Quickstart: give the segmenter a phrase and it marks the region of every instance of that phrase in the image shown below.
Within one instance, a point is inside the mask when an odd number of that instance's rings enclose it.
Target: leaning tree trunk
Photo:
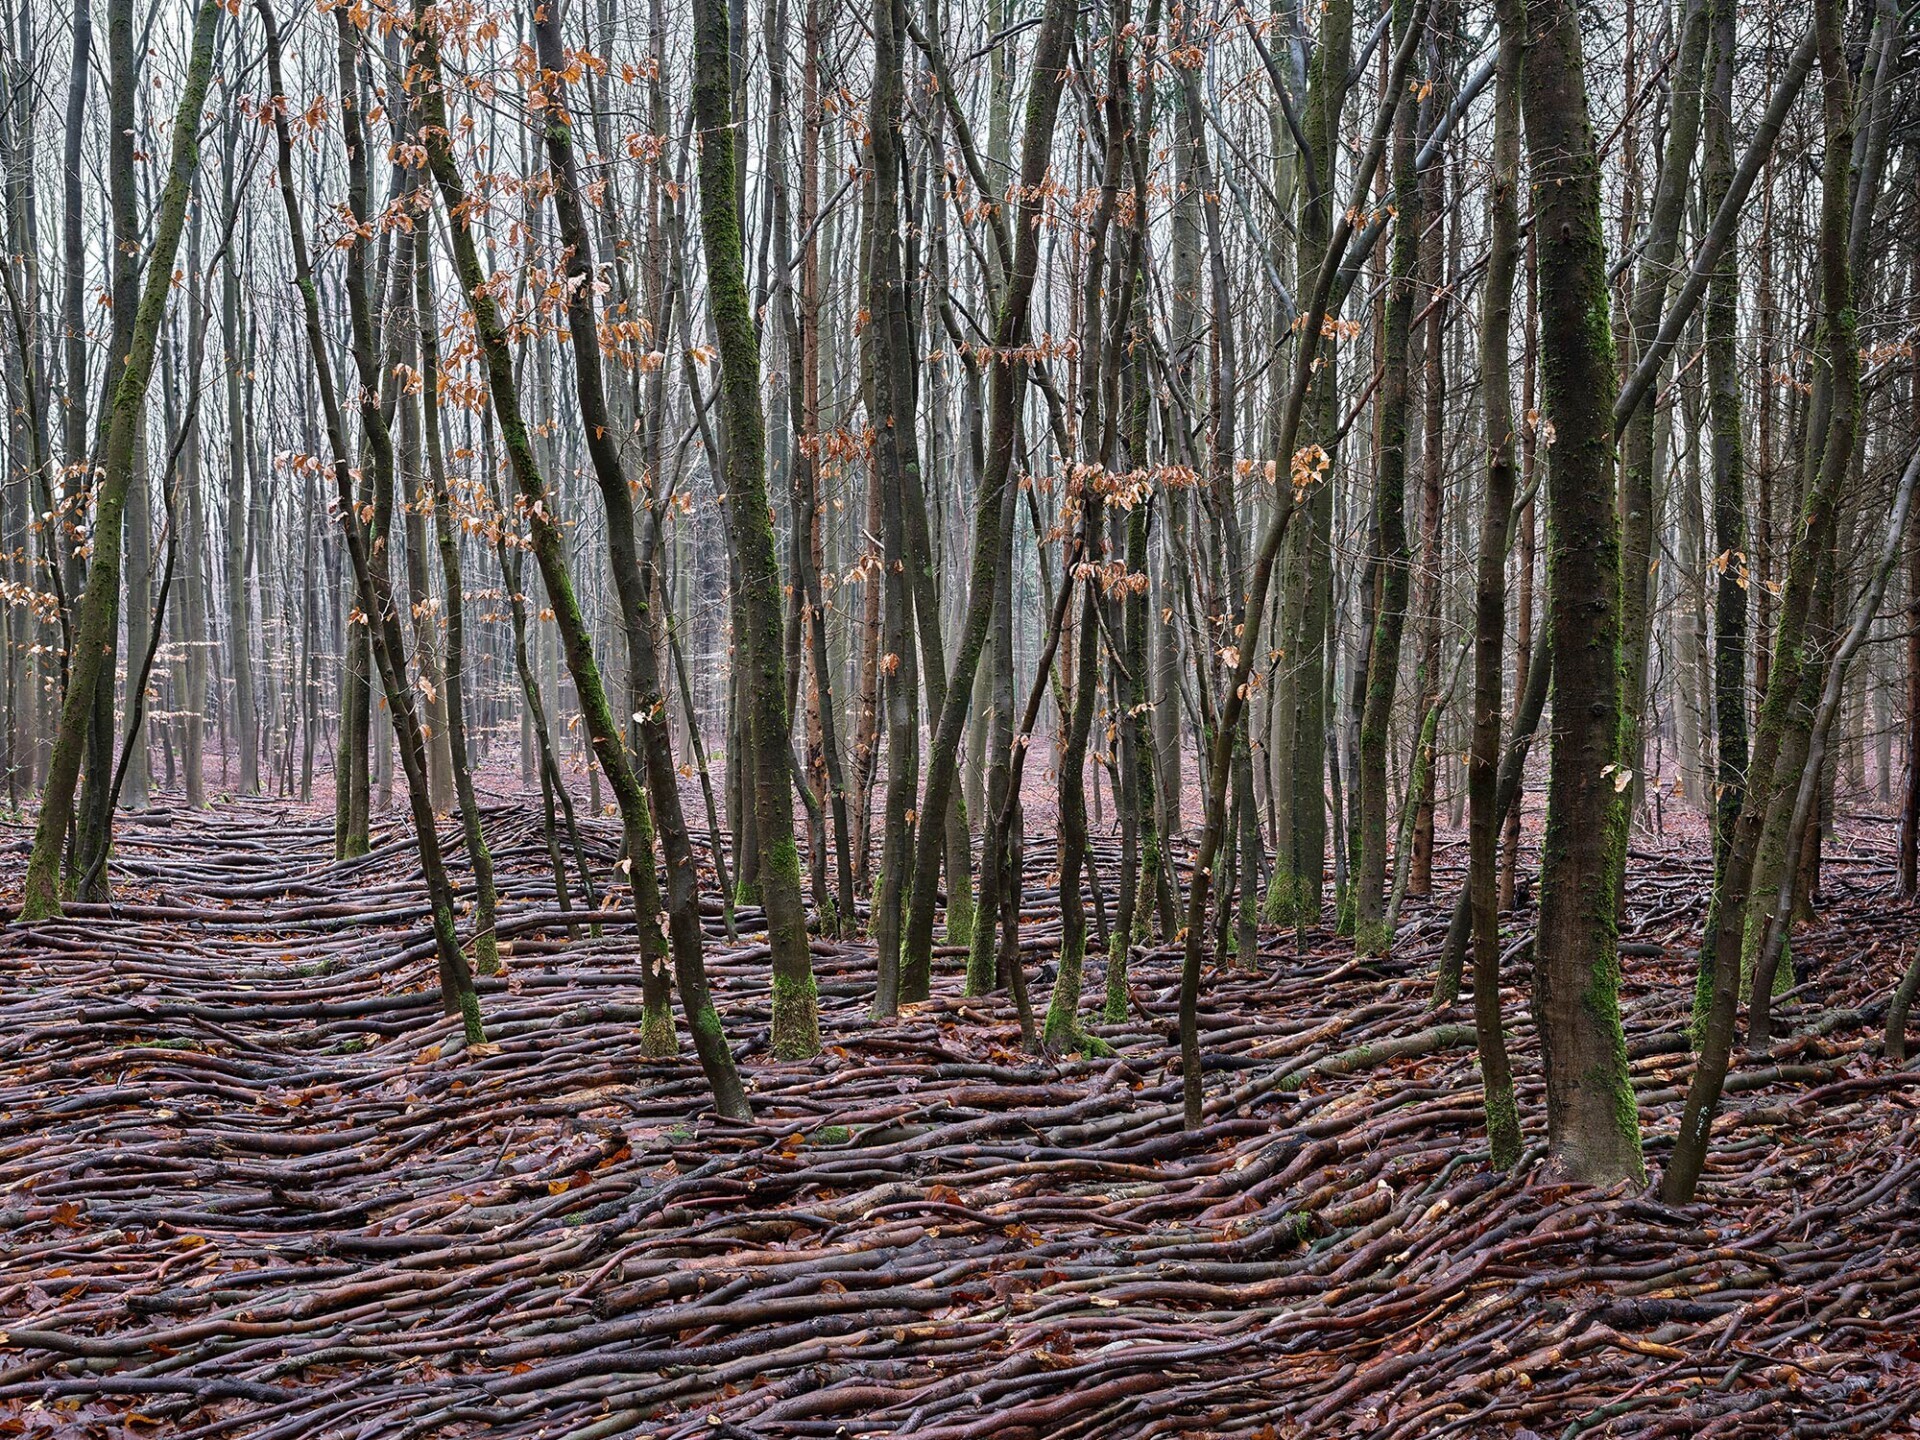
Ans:
[[[172,287],[174,268],[199,155],[198,128],[211,78],[214,41],[221,7],[213,0],[199,0],[188,67],[174,122],[168,176],[160,201],[127,356],[107,415],[87,586],[77,607],[67,689],[61,710],[22,897],[21,918],[30,922],[59,915],[58,877],[61,858],[74,812],[74,794],[103,670],[112,653],[111,630],[117,612],[123,515],[132,470],[135,431],[142,417],[160,329]]]
[[[1839,486],[1851,461],[1857,407],[1841,400],[1857,391],[1860,367],[1848,250],[1848,202],[1853,116],[1852,83],[1844,51],[1845,0],[1814,0],[1814,41],[1823,81],[1824,156],[1819,241],[1820,322],[1814,350],[1827,394],[1835,399],[1831,423],[1808,427],[1809,444],[1819,452],[1788,559],[1766,691],[1756,731],[1741,806],[1718,874],[1702,949],[1712,963],[1711,1002],[1671,1161],[1662,1181],[1662,1196],[1671,1204],[1691,1201],[1704,1165],[1712,1126],[1728,1068],[1737,1013],[1751,887],[1791,706],[1798,698],[1808,660],[1808,620],[1834,530]]]
[[[294,183],[293,147],[282,80],[279,35],[267,0],[255,0],[265,26],[271,109],[278,151],[278,176],[309,349],[333,457],[336,495],[354,579],[400,746],[424,880],[428,889],[443,1009],[462,1017],[464,1038],[471,1045],[485,1040],[471,972],[457,940],[454,891],[445,868],[427,788],[424,746],[404,669],[405,645],[384,569],[374,562],[354,495],[350,456]],[[377,395],[372,331],[366,288],[363,239],[349,246],[347,287],[355,362],[361,382],[361,411],[374,464],[389,467],[385,480],[391,482],[392,449]],[[357,103],[342,104],[349,168],[348,220],[366,211],[365,123]],[[340,68],[349,96],[358,36],[345,12],[338,12]]]
[[[1267,524],[1252,566],[1244,631],[1224,688],[1207,764],[1206,819],[1193,854],[1177,1019],[1181,1058],[1184,1124],[1188,1130],[1199,1128],[1204,1116],[1198,1012],[1203,936],[1208,910],[1211,874],[1225,828],[1233,733],[1240,722],[1276,561],[1292,520],[1316,479],[1295,475]],[[1386,88],[1387,102],[1380,108],[1371,140],[1356,174],[1351,203],[1341,217],[1319,266],[1310,302],[1304,310],[1288,397],[1279,430],[1279,452],[1292,457],[1327,308],[1363,199],[1382,160],[1390,131],[1405,104],[1403,94],[1426,12],[1426,0],[1416,0],[1397,39]]]
[[[1064,80],[1075,9],[1071,0],[1047,0],[1033,58],[1008,277],[995,327],[990,376],[987,462],[977,497],[965,617],[931,751],[918,819],[913,872],[925,876],[937,870],[946,846],[946,809],[954,782],[974,676],[987,633],[996,585],[1012,579],[996,569],[1002,520],[1001,498],[1009,477],[1028,376],[1025,361],[1013,353],[1025,342],[1039,259],[1039,221],[1044,203],[1043,187]],[[930,968],[936,895],[933,884],[914,886],[903,941],[902,970]],[[1018,885],[1017,871],[1007,889]]]
[[[591,461],[604,503],[609,535],[609,556],[627,630],[632,694],[648,776],[646,795],[667,859],[669,900],[667,922],[676,979],[697,1053],[720,1113],[730,1118],[750,1119],[750,1109],[709,991],[705,969],[694,856],[681,805],[658,664],[659,638],[653,618],[654,566],[638,563],[631,489],[615,442],[601,373],[599,332],[593,299],[593,257],[581,207],[564,79],[567,62],[554,11],[537,6],[533,22],[549,102],[545,112],[548,153],[554,176],[553,200],[570,279],[568,307],[577,396]],[[636,892],[655,884],[651,830],[644,850],[628,853]],[[621,806],[640,799],[633,774],[620,753],[621,772],[608,771]],[[663,963],[650,919],[643,916],[642,955],[649,967]],[[663,504],[653,505],[656,531]]]

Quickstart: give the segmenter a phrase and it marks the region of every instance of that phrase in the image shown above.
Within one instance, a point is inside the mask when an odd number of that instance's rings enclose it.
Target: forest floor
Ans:
[[[418,875],[405,830],[388,831],[366,860],[332,865],[330,814],[256,800],[124,820],[115,857],[116,905],[0,936],[0,1435],[345,1437],[1042,1436],[1744,1436],[1913,1434],[1920,1409],[1920,1072],[1875,1058],[1879,1015],[1916,937],[1912,911],[1894,907],[1886,827],[1847,827],[1830,858],[1822,916],[1795,941],[1810,978],[1781,1008],[1786,1039],[1767,1055],[1738,1055],[1698,1205],[1675,1211],[1641,1190],[1600,1193],[1549,1183],[1539,1166],[1542,1101],[1521,956],[1510,952],[1507,1000],[1530,1152],[1516,1176],[1488,1171],[1468,1013],[1433,1011],[1427,996],[1444,915],[1411,912],[1392,960],[1360,967],[1333,937],[1269,934],[1257,968],[1210,974],[1203,1002],[1210,1114],[1197,1134],[1181,1131],[1171,952],[1136,959],[1130,1023],[1101,1030],[1118,1057],[1039,1062],[1020,1051],[1009,1005],[961,998],[957,956],[944,957],[934,999],[886,1026],[870,1023],[871,948],[816,942],[826,1051],[808,1064],[770,1060],[766,949],[712,925],[709,968],[754,1100],[751,1125],[716,1121],[693,1063],[642,1060],[631,937],[566,938],[529,806],[490,815],[506,888],[507,977],[482,983],[489,1044],[461,1051],[437,1006]],[[1626,1022],[1651,1166],[1668,1155],[1691,1063],[1683,1039],[1708,862],[1697,834],[1637,840],[1630,935],[1651,951],[1626,961]],[[1058,935],[1045,840],[1029,847],[1027,943],[1038,968]],[[0,832],[0,896],[17,895],[27,834]]]

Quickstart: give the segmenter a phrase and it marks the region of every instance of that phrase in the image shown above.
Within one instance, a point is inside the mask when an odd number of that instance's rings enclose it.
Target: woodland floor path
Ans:
[[[1204,1000],[1211,1114],[1201,1132],[1181,1132],[1173,1016],[1176,956],[1150,949],[1134,963],[1135,1018],[1102,1032],[1118,1057],[1039,1062],[1021,1052],[1006,1003],[962,999],[956,958],[943,960],[934,999],[884,1027],[870,1023],[871,948],[817,943],[826,1052],[809,1064],[771,1062],[765,949],[711,927],[715,993],[752,1087],[753,1123],[716,1122],[694,1065],[640,1057],[638,975],[620,926],[568,940],[526,810],[491,814],[507,895],[508,977],[482,984],[490,1044],[460,1052],[436,1002],[417,870],[397,829],[365,860],[334,866],[328,815],[255,800],[127,819],[115,855],[116,905],[0,937],[0,1435],[263,1437],[909,1436],[924,1440],[1162,1436],[1741,1436],[1913,1434],[1920,1405],[1920,1070],[1878,1060],[1872,1038],[1916,927],[1892,902],[1884,833],[1862,826],[1829,865],[1823,914],[1795,942],[1810,979],[1781,1009],[1787,1038],[1768,1055],[1740,1055],[1697,1206],[1550,1185],[1540,1172],[1538,1056],[1514,953],[1506,998],[1531,1149],[1520,1175],[1488,1173],[1467,1011],[1435,1014],[1426,999],[1443,916],[1413,912],[1392,960],[1362,968],[1329,936],[1269,935],[1258,968],[1211,974]],[[1683,1031],[1707,863],[1697,844],[1644,840],[1633,897],[1628,963],[1627,1025],[1651,1164],[1665,1162],[1690,1066]],[[1027,900],[1037,965],[1052,942],[1046,843],[1033,842]],[[0,895],[17,895],[26,835],[0,834]]]

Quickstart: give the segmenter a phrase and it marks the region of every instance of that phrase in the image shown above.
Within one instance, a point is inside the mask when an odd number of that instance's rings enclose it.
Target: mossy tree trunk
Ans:
[[[1794,923],[1810,918],[1819,883],[1822,836],[1832,812],[1837,757],[1828,737],[1839,707],[1824,703],[1821,666],[1810,662],[1803,669],[1800,700],[1793,710],[1778,772],[1783,777],[1770,810],[1759,853],[1758,870],[1746,938],[1749,960],[1747,1044],[1762,1049],[1771,1041],[1770,999],[1792,985],[1792,968],[1779,965]],[[1889,138],[1891,55],[1901,24],[1889,0],[1880,0],[1866,55],[1850,158],[1848,235],[1845,262],[1849,278],[1870,273],[1868,240]],[[1837,524],[1829,553],[1821,558],[1814,602],[1814,629],[1832,646],[1831,684],[1842,685],[1850,653],[1842,636],[1843,585],[1848,583],[1842,558],[1856,549],[1857,537]],[[1856,355],[1850,368],[1835,367],[1831,374],[1831,408],[1837,419],[1825,436],[1829,447],[1844,436],[1850,447],[1836,485],[1844,493],[1859,487],[1864,468],[1862,371]],[[1807,785],[1817,788],[1817,803],[1807,804]],[[1831,462],[1830,451],[1819,456],[1822,467]]]
[[[1617,899],[1626,815],[1620,766],[1620,529],[1616,509],[1611,401],[1615,388],[1598,157],[1590,119],[1578,14],[1572,0],[1527,0],[1528,43],[1522,87],[1538,253],[1545,419],[1556,430],[1547,482],[1550,572],[1548,613],[1553,659],[1553,718],[1541,903],[1535,948],[1534,1002],[1546,1077],[1550,1162],[1572,1180],[1604,1185],[1643,1176],[1639,1126],[1618,1008]]]
[[[452,154],[437,38],[422,2],[416,9],[417,85],[412,93],[429,166],[445,207],[455,272],[466,296],[485,366],[491,402],[530,531],[531,547],[539,567],[593,753],[613,789],[623,824],[623,859],[631,884],[643,957],[643,1007],[653,1022],[656,1048],[665,1048],[660,1032],[671,1000],[658,922],[660,908],[647,801],[625,757],[623,729],[615,719],[572,580],[566,547],[523,414],[510,344],[474,239],[464,183]]]
[[[743,677],[752,779],[752,809],[762,857],[758,875],[768,922],[773,974],[772,1049],[783,1059],[806,1058],[819,1050],[817,1003],[802,896],[790,785],[794,771],[786,696],[780,579],[767,497],[764,417],[761,410],[759,344],[746,286],[735,152],[737,135],[729,70],[730,23],[725,0],[697,0],[694,10],[694,119],[699,131],[698,187],[709,295],[722,367],[719,402],[726,432],[725,470],[726,512],[740,569],[736,662]]]
[[[130,0],[111,0],[107,16],[108,84],[108,184],[113,246],[108,268],[112,299],[105,399],[110,404],[117,377],[114,360],[128,354],[140,292],[141,239],[136,192],[140,181],[136,161],[138,64],[135,52],[135,23]],[[90,724],[75,841],[68,857],[69,888],[81,899],[98,903],[108,897],[106,857],[110,848],[112,819],[108,789],[113,761],[115,656],[111,648],[102,665],[108,682],[98,690]],[[123,543],[129,593],[129,654],[135,640],[146,641],[151,586],[150,521],[144,462],[145,403],[135,425],[134,455],[128,478]],[[86,362],[82,351],[69,391],[80,398],[68,411],[70,479],[65,487],[83,501],[92,483],[84,431]],[[68,637],[71,641],[71,598],[85,588],[86,570],[76,525],[64,560]],[[30,451],[44,456],[35,422],[29,416],[20,429]],[[24,336],[20,342],[23,389],[39,383],[27,376],[32,364]],[[119,596],[106,628],[110,647],[117,643]],[[69,256],[76,282],[84,274],[83,251]],[[19,148],[30,156],[30,137],[23,135]],[[86,328],[82,322],[73,343],[84,343]],[[55,547],[65,523],[53,526]]]
[[[96,496],[92,555],[86,587],[77,605],[68,675],[21,901],[21,920],[49,919],[60,914],[59,879],[61,859],[74,814],[75,791],[102,675],[111,690],[112,629],[117,618],[123,514],[134,461],[135,433],[141,421],[199,156],[198,131],[210,82],[220,6],[215,0],[201,0],[196,9],[188,68],[172,127],[172,149],[124,367],[117,380],[106,416]]]
[[[546,103],[543,108],[548,156],[554,177],[553,200],[569,278],[568,309],[577,397],[589,455],[606,512],[610,564],[626,630],[633,702],[648,781],[643,800],[623,752],[617,752],[622,773],[607,772],[619,803],[651,804],[653,825],[644,830],[645,850],[628,852],[636,894],[657,887],[651,829],[658,828],[667,862],[668,896],[667,924],[675,975],[698,1055],[720,1114],[742,1120],[751,1113],[710,994],[704,965],[696,867],[681,803],[658,661],[660,642],[652,605],[657,586],[652,560],[658,541],[648,544],[646,564],[637,553],[632,492],[616,442],[602,377],[591,243],[582,208],[564,74],[569,64],[554,9],[538,5],[532,18]],[[651,916],[642,915],[641,952],[649,969],[666,964]],[[652,1047],[672,1051],[670,1019],[665,1025],[665,1044]],[[655,534],[665,499],[655,496]]]

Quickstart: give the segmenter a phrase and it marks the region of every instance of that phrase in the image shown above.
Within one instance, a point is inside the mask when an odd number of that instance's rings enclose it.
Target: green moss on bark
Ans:
[[[1114,1025],[1124,1023],[1127,1017],[1129,1003],[1128,980],[1130,953],[1128,944],[1124,938],[1117,934],[1111,938],[1102,1019],[1105,1024]]]
[[[810,967],[805,976],[790,976],[776,972],[772,979],[772,1022],[771,1047],[776,1057],[782,1060],[797,1060],[809,1058],[819,1052],[820,1046],[817,1013],[817,989]]]
[[[971,946],[975,925],[975,913],[973,887],[970,876],[950,877],[948,885],[948,897],[945,915],[947,944],[954,946]]]

